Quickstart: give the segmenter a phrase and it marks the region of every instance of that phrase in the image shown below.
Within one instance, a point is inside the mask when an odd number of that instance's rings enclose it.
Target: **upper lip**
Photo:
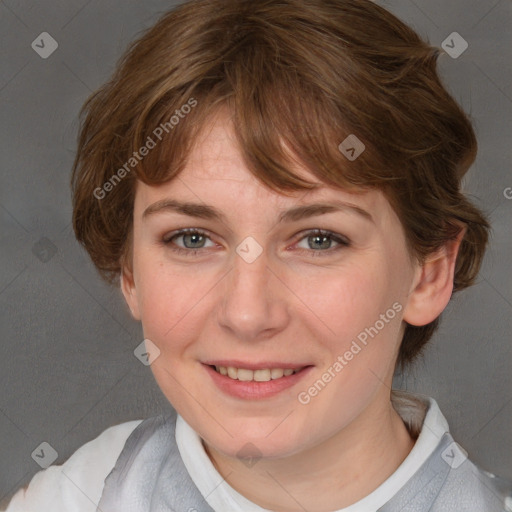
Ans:
[[[295,370],[310,366],[309,364],[300,364],[287,362],[273,361],[265,361],[256,363],[254,362],[246,362],[239,360],[211,360],[207,361],[203,361],[203,364],[215,366],[231,367],[254,370],[265,369],[273,369],[277,368],[282,369],[293,369]]]

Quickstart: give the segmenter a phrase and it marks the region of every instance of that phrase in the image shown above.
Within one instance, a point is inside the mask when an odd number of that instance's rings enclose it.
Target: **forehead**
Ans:
[[[241,153],[228,109],[220,109],[204,126],[197,136],[192,146],[183,171],[175,178],[158,186],[150,186],[137,182],[136,207],[140,214],[150,203],[168,198],[184,199],[207,204],[214,204],[221,208],[233,210],[251,208],[251,204],[260,207],[264,204],[268,207],[285,208],[293,205],[332,200],[346,201],[376,212],[388,207],[388,202],[379,190],[367,190],[359,192],[348,191],[342,188],[323,183],[306,168],[290,155],[289,169],[295,174],[315,184],[315,188],[311,190],[289,191],[281,193],[270,189],[263,183],[248,169]]]

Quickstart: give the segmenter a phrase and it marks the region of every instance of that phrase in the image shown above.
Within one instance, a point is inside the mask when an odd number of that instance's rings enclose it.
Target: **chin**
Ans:
[[[233,437],[229,436],[223,429],[213,432],[197,433],[211,446],[228,457],[235,458],[266,458],[271,459],[287,457],[301,451],[308,439],[302,439],[297,435],[293,435],[290,431],[283,428],[279,433],[275,421],[269,422],[262,426],[261,420],[252,421],[249,419],[244,422],[238,422],[236,427],[227,422],[224,425],[227,431],[231,433]]]

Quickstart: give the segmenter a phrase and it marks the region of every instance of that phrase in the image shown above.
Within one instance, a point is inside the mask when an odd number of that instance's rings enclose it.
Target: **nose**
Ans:
[[[271,269],[265,250],[253,261],[241,253],[234,256],[233,268],[225,278],[218,309],[217,318],[221,328],[230,331],[230,335],[241,341],[256,341],[260,339],[268,339],[286,328],[289,321],[289,297],[292,293],[285,284],[285,277],[278,265]]]

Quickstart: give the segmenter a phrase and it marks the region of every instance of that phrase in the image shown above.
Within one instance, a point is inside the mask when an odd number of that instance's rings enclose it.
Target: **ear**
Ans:
[[[447,305],[452,295],[455,267],[458,251],[466,230],[465,224],[455,239],[449,241],[433,254],[427,258],[423,265],[418,266],[412,286],[404,312],[403,320],[414,326],[423,326],[433,321],[440,315]]]
[[[132,272],[127,266],[123,266],[120,279],[121,289],[125,299],[130,309],[132,316],[137,320],[141,320],[137,295],[134,277]]]

